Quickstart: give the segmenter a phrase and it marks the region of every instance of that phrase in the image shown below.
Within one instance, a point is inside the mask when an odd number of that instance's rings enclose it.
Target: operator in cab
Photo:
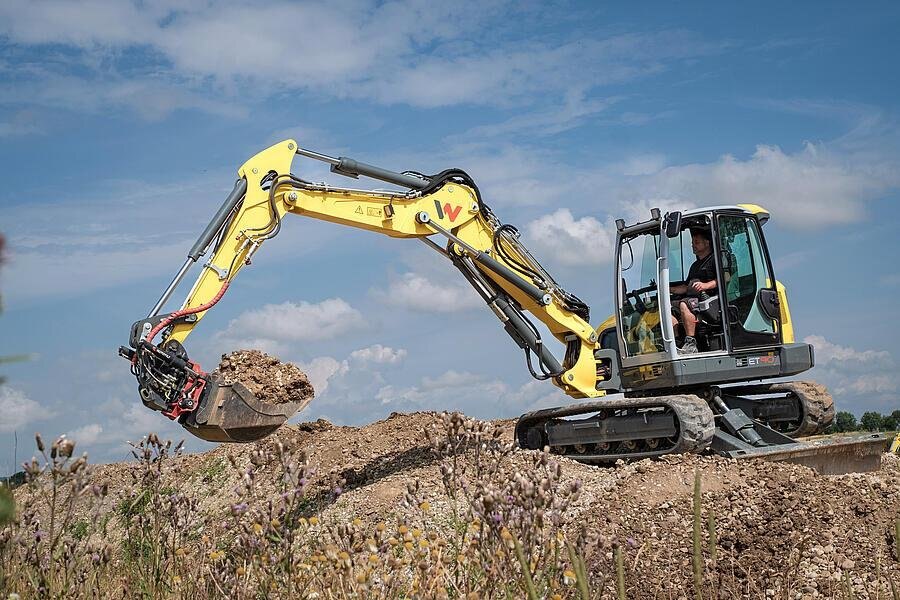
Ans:
[[[698,308],[700,294],[704,292],[714,294],[717,287],[716,269],[715,260],[713,255],[711,235],[709,229],[691,229],[692,250],[696,257],[688,272],[687,283],[671,286],[670,293],[678,298],[672,304],[673,325],[677,326],[680,322],[684,329],[685,335],[683,345],[678,351],[682,354],[694,354],[698,352],[695,336],[698,321],[696,315]]]

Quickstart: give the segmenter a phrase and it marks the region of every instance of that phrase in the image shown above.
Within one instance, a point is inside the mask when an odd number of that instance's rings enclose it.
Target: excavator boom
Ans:
[[[597,398],[606,393],[597,387],[598,364],[593,355],[598,336],[587,320],[589,308],[574,295],[563,290],[518,241],[517,230],[500,222],[483,201],[475,183],[463,172],[455,168],[430,176],[396,173],[346,158],[335,158],[300,148],[294,140],[285,140],[257,154],[240,167],[234,188],[192,248],[184,264],[146,318],[134,323],[129,346],[119,352],[131,361],[143,403],[180,422],[194,434],[211,441],[250,441],[266,436],[290,416],[291,405],[279,405],[275,411],[244,389],[215,380],[187,358],[183,343],[209,310],[222,298],[238,272],[247,265],[263,243],[279,233],[283,216],[291,213],[375,232],[397,238],[418,238],[449,260],[477,290],[527,357],[529,369],[539,378],[550,380],[574,398]],[[351,177],[367,175],[408,189],[393,191],[340,188],[304,180],[290,174],[291,163],[297,154],[330,163],[334,172]],[[180,310],[169,313],[160,312],[191,267],[209,252],[209,256]],[[566,349],[565,359],[556,358],[526,314],[537,317]],[[163,338],[157,346],[153,341],[158,334]]]

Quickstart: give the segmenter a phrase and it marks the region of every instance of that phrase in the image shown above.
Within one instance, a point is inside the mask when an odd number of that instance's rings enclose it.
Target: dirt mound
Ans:
[[[571,540],[588,535],[596,549],[586,554],[592,590],[596,597],[617,597],[615,547],[622,551],[626,592],[628,598],[684,598],[693,597],[694,477],[698,472],[701,484],[701,548],[704,598],[790,598],[875,597],[890,598],[890,579],[900,585],[900,553],[892,531],[900,515],[900,456],[885,455],[879,472],[826,477],[797,465],[684,454],[611,467],[592,467],[561,457],[551,457],[560,466],[562,485],[580,485],[580,494],[565,511],[562,529]],[[323,420],[284,427],[258,444],[223,445],[207,453],[177,457],[172,462],[173,486],[197,495],[195,511],[210,523],[231,518],[237,507],[277,501],[285,489],[277,457],[286,449],[306,456],[310,468],[304,471],[305,498],[298,510],[327,524],[359,523],[359,531],[370,531],[381,525],[426,519],[423,530],[452,537],[466,503],[449,499],[443,488],[445,469],[426,433],[441,429],[441,415],[434,413],[397,414],[363,427],[341,427]],[[97,466],[93,480],[110,487],[106,511],[114,515],[129,498],[127,464]],[[511,472],[528,473],[540,452],[515,450],[505,456]],[[253,371],[254,361],[267,360],[259,353],[247,362],[228,360],[228,373]],[[513,422],[499,421],[501,441],[512,442]],[[238,493],[252,469],[254,489]],[[460,471],[473,467],[462,462],[454,467]],[[408,502],[413,489],[416,501]]]
[[[282,404],[293,402],[308,404],[314,396],[314,390],[305,373],[291,363],[282,362],[277,358],[257,350],[238,350],[223,356],[213,375],[219,377],[229,384],[240,382],[252,392],[258,400],[271,404]]]
[[[709,544],[709,519],[713,518],[718,560],[710,561],[707,553],[707,566],[730,592],[741,590],[746,597],[760,598],[773,595],[769,590],[778,590],[781,598],[788,589],[791,598],[844,597],[847,584],[857,592],[873,589],[876,571],[891,571],[895,580],[900,576],[900,559],[892,532],[900,513],[900,462],[895,456],[885,455],[881,472],[825,477],[808,468],[791,464],[686,455],[618,467],[615,484],[592,505],[593,524],[619,539],[630,540],[636,549],[636,563],[652,575],[640,588],[649,595],[667,589],[655,577],[668,577],[675,587],[690,587],[693,534],[693,488],[695,472],[701,479],[703,546]],[[684,570],[671,569],[680,564]]]
[[[737,461],[714,456],[681,455],[606,468],[590,466],[556,456],[563,469],[563,482],[580,481],[583,493],[568,511],[567,533],[574,536],[585,530],[599,536],[605,545],[589,565],[599,581],[607,580],[607,592],[614,597],[613,544],[622,544],[630,569],[628,578],[629,597],[682,597],[692,586],[693,487],[695,472],[701,479],[704,560],[711,596],[718,589],[721,597],[761,598],[776,589],[779,597],[804,598],[843,596],[846,584],[856,591],[871,590],[876,570],[900,583],[900,563],[892,534],[894,521],[900,517],[900,458],[886,454],[880,472],[827,477],[803,466],[754,460]],[[424,433],[439,416],[434,413],[394,414],[387,419],[359,428],[304,424],[276,435],[284,440],[293,439],[307,451],[317,469],[315,501],[323,519],[344,522],[359,518],[368,524],[411,517],[416,510],[401,503],[410,484],[417,481],[433,507],[430,526],[439,529],[447,527],[452,506],[443,495],[439,462],[424,439]],[[530,468],[531,451],[515,451],[509,459],[521,469]],[[714,520],[716,561],[708,553],[710,514]],[[513,422],[501,421],[504,441],[512,441]]]

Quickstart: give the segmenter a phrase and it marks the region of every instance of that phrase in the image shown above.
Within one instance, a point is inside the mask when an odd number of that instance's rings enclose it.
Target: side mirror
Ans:
[[[681,211],[675,211],[667,214],[665,218],[665,235],[669,238],[674,238],[680,236],[681,226]]]

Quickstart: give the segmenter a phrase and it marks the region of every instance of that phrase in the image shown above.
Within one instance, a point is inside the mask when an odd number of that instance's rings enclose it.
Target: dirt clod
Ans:
[[[305,373],[291,363],[281,361],[277,358],[257,350],[240,350],[224,355],[213,374],[220,377],[228,384],[240,382],[255,395],[258,400],[270,404],[283,404],[292,402],[307,403],[314,397],[314,389]]]

